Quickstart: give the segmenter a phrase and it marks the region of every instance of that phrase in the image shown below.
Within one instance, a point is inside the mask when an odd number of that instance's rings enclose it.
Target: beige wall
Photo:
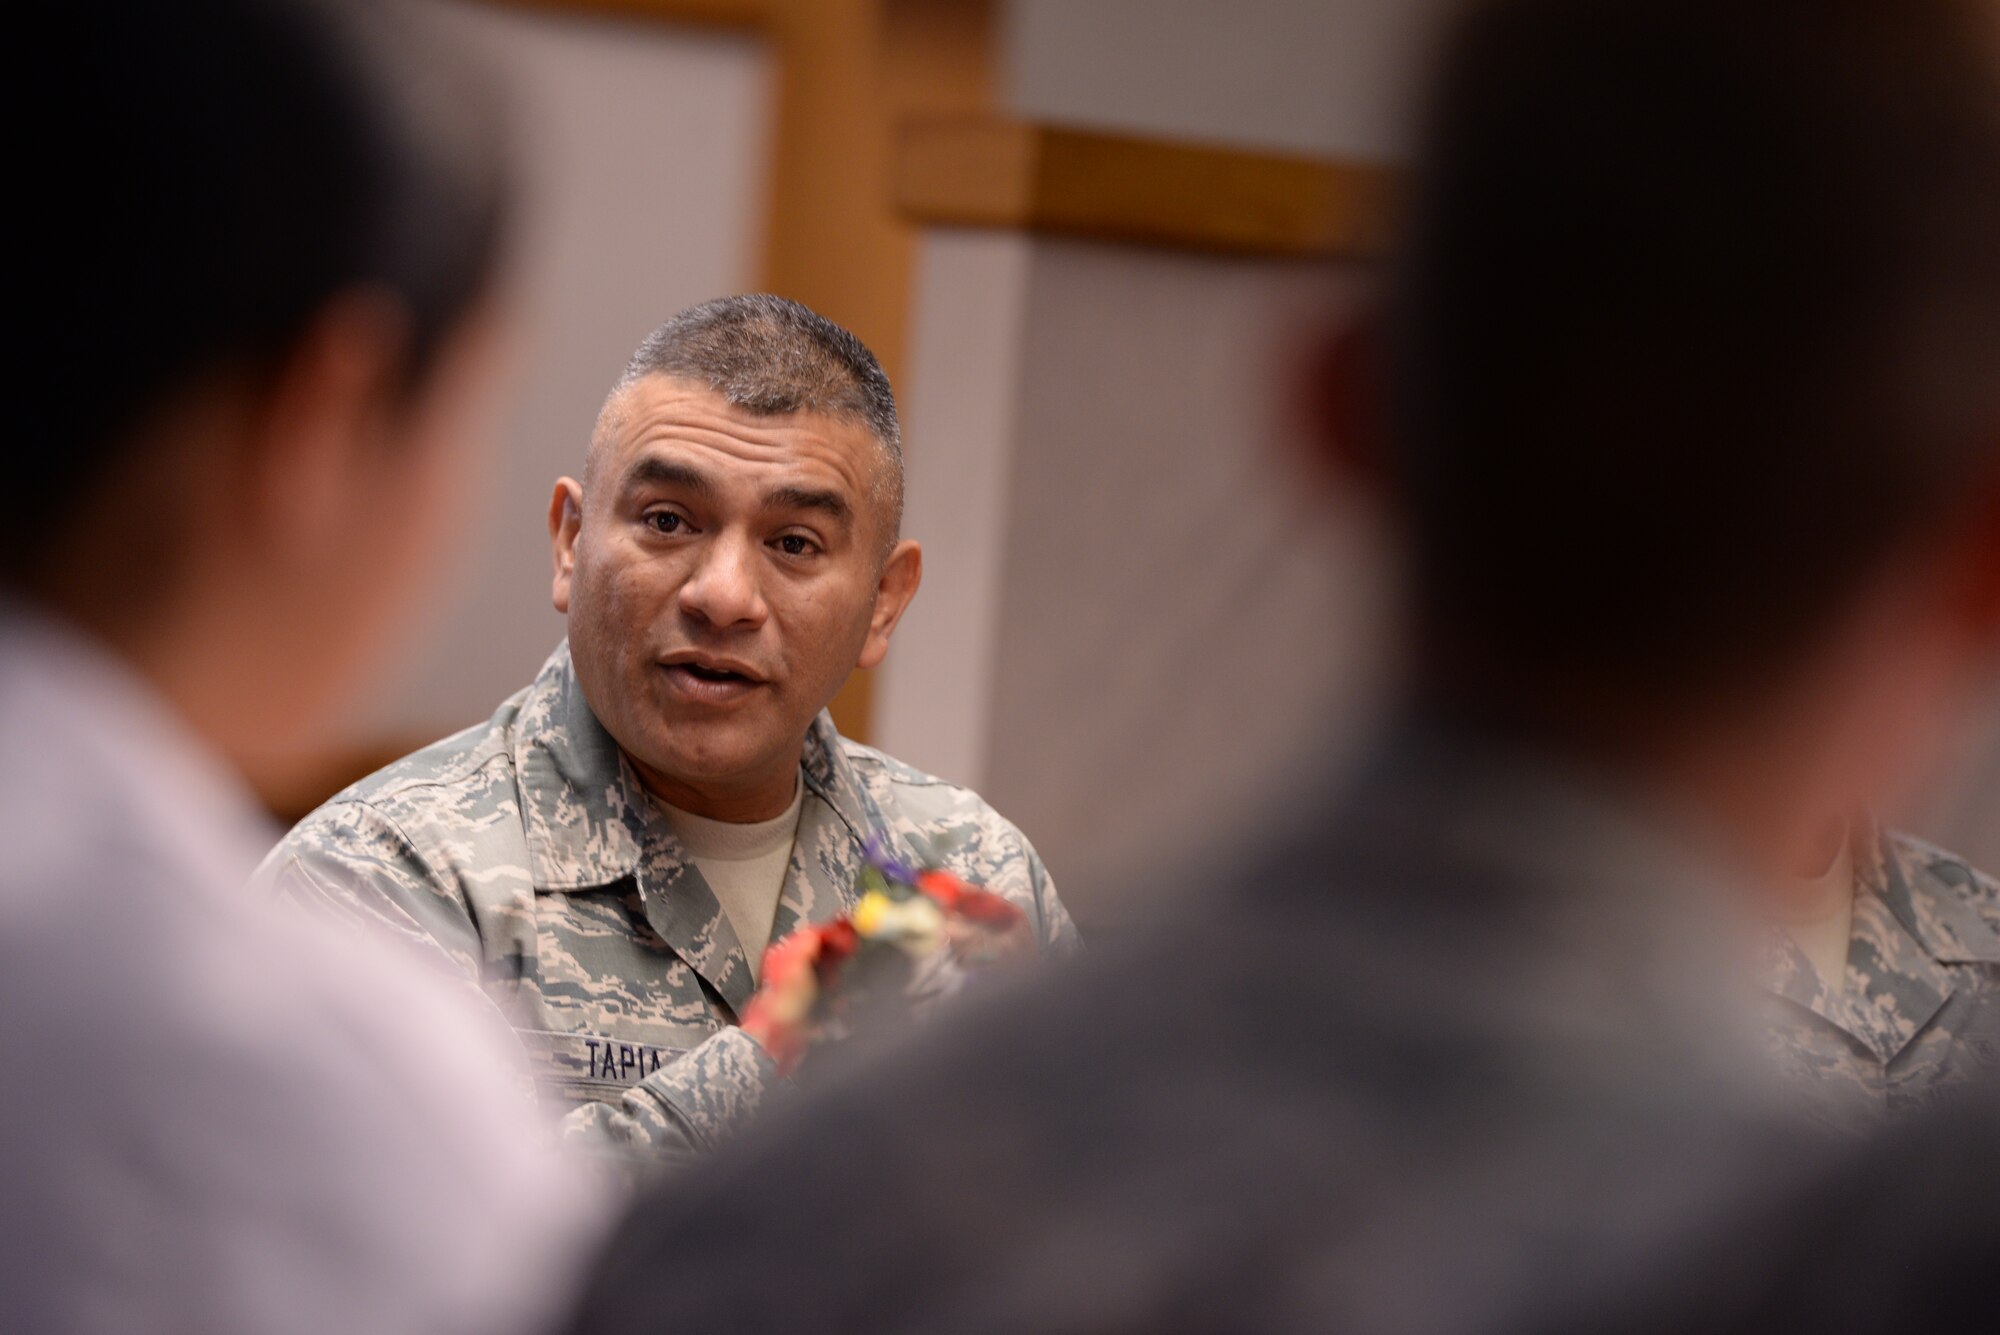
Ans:
[[[452,5],[445,14],[493,59],[513,91],[523,158],[524,209],[512,277],[523,316],[517,369],[454,564],[423,625],[352,725],[356,738],[439,734],[485,717],[499,700],[525,684],[563,632],[551,607],[544,518],[553,480],[577,468],[598,404],[639,339],[664,317],[693,302],[745,287],[755,272],[766,147],[767,59],[755,41],[653,24],[520,13],[483,5]]]
[[[1021,379],[1034,245],[1025,236],[979,231],[938,231],[927,236],[920,250],[908,383],[901,391],[907,461],[905,533],[924,544],[924,582],[898,631],[877,688],[874,739],[884,749],[928,771],[977,787],[987,775],[1006,554],[1013,523],[1012,480],[1023,394]]]
[[[1085,926],[1107,926],[1132,914],[1134,876],[1253,823],[1302,766],[1338,750],[1375,694],[1383,579],[1366,523],[1310,466],[1310,448],[1285,409],[1295,354],[1354,297],[1361,275],[1334,266],[1209,257],[988,233],[940,231],[928,238],[911,355],[909,533],[927,544],[927,577],[883,674],[879,742],[902,759],[977,787],[1035,841]]]
[[[1309,154],[1393,158],[1404,142],[1405,95],[1444,0],[1013,0],[1004,7],[1007,96],[1012,109],[1029,118]]]
[[[1380,641],[1378,573],[1358,514],[1341,506],[1286,410],[1299,345],[1325,327],[1355,294],[1359,275],[1325,266],[1207,258],[1068,243],[1036,247],[1012,489],[1016,521],[1005,555],[986,793],[1022,823],[1074,884],[1078,912],[1103,920],[1128,914],[1128,876],[1253,825],[1290,774],[1318,748],[1337,747],[1366,699]]]

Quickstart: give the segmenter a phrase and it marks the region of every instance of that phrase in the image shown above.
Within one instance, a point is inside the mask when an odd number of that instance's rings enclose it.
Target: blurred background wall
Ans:
[[[529,200],[517,264],[528,321],[510,411],[453,580],[377,697],[350,724],[347,747],[272,800],[295,808],[385,756],[478,719],[528,679],[562,630],[548,603],[544,511],[553,478],[575,466],[601,396],[639,336],[675,309],[722,292],[762,288],[794,296],[855,329],[885,361],[904,404],[910,473],[908,531],[926,543],[926,581],[883,671],[852,683],[835,708],[844,730],[982,792],[1035,839],[1085,928],[1108,927],[1143,909],[1143,874],[1268,807],[1309,766],[1338,758],[1381,697],[1384,573],[1367,515],[1314,472],[1296,407],[1301,351],[1361,294],[1383,246],[1379,222],[1405,138],[1405,94],[1441,0],[437,0],[516,88]],[[2000,866],[2000,727],[1965,741],[1955,780],[1910,817],[1920,828]]]
[[[353,735],[419,738],[470,725],[527,682],[564,632],[548,598],[551,568],[545,518],[555,478],[578,470],[598,406],[639,340],[673,310],[748,284],[756,273],[773,73],[768,51],[752,34],[657,23],[608,23],[554,11],[455,3],[439,7],[449,23],[485,55],[509,88],[521,163],[522,202],[510,278],[521,311],[517,361],[484,479],[447,582],[379,693],[352,721]]]
[[[1353,296],[1359,277],[1349,266],[1311,261],[1202,257],[1086,242],[950,230],[925,241],[908,410],[911,433],[909,530],[927,541],[927,584],[883,672],[876,740],[910,762],[971,783],[1028,831],[1060,878],[1079,883],[1085,916],[1123,915],[1129,877],[1249,817],[1318,749],[1339,747],[1373,668],[1378,577],[1358,510],[1322,507],[1323,490],[1283,395],[1301,342]]]
[[[1007,109],[1029,119],[1309,154],[1389,157],[1400,151],[1405,121],[1404,98],[1431,26],[1444,6],[1437,0],[1011,0],[1004,17]]]

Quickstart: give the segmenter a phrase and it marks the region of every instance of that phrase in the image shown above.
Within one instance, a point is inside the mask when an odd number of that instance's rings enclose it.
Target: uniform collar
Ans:
[[[634,879],[647,923],[664,943],[709,983],[738,1013],[753,989],[747,958],[717,900],[617,746],[585,701],[566,641],[553,653],[516,707],[514,753],[534,885],[538,892],[595,890]],[[806,794],[772,938],[775,942],[804,922],[824,921],[852,907],[867,836],[891,837],[891,827],[856,772],[829,715],[823,710],[808,730],[800,766]]]
[[[1960,981],[1950,965],[2000,962],[2000,937],[1947,881],[1941,868],[1958,866],[1903,837],[1881,831],[1856,860],[1856,887],[1847,967],[1860,985],[1836,990],[1824,986],[1797,947],[1788,941],[1773,949],[1772,991],[1842,1030],[1886,1064],[1894,1060],[1944,1006]]]
[[[1826,987],[1803,950],[1786,931],[1774,928],[1767,933],[1763,969],[1767,988],[1774,995],[1842,1028],[1846,1029],[1846,1016],[1840,1008],[1838,995]],[[1850,935],[1850,956],[1852,952],[1852,939]]]
[[[1971,906],[1964,891],[1973,874],[1966,865],[1910,838],[1885,835],[1880,841],[1881,895],[1900,923],[1934,959],[1942,963],[2000,963],[2000,934]]]

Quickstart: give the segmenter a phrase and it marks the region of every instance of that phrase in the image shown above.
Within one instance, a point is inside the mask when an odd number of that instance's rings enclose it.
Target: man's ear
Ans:
[[[920,585],[922,573],[922,556],[920,543],[905,538],[897,543],[884,565],[880,575],[868,635],[857,663],[859,668],[875,668],[885,659],[893,632]]]
[[[553,492],[548,517],[553,565],[552,601],[556,612],[567,615],[575,555],[575,546],[580,528],[583,498],[581,484],[566,476],[558,479]]]
[[[1306,361],[1301,394],[1308,435],[1316,447],[1319,463],[1340,478],[1377,491],[1387,482],[1386,433],[1384,408],[1386,363],[1382,314],[1377,304],[1365,304],[1320,343]]]

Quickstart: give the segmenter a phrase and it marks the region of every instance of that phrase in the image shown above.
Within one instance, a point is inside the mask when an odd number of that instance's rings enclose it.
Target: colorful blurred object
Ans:
[[[791,1074],[818,1042],[846,1034],[857,1011],[891,1005],[916,1012],[959,991],[969,973],[1035,953],[1024,913],[1010,902],[936,867],[917,868],[891,855],[882,840],[871,836],[854,911],[827,923],[807,925],[770,946],[764,954],[760,988],[746,1008],[741,1026],[769,1052],[783,1074]]]

